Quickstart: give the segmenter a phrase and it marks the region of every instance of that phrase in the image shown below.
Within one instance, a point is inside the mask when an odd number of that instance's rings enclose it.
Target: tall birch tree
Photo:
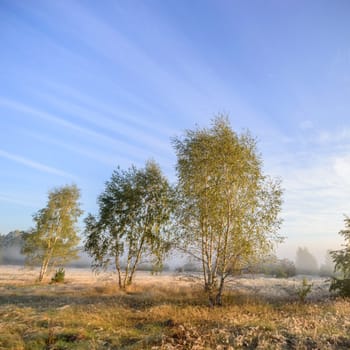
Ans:
[[[225,282],[228,276],[240,270],[255,258],[270,251],[273,247],[273,243],[281,239],[278,234],[280,223],[278,216],[281,208],[281,198],[282,192],[279,180],[274,180],[263,174],[261,156],[257,151],[255,139],[247,132],[238,135],[231,128],[227,118],[218,117],[214,120],[211,128],[201,128],[186,131],[183,137],[175,138],[173,142],[177,157],[178,192],[179,199],[178,227],[186,250],[193,256],[201,261],[204,278],[204,287],[208,294],[210,305],[220,305]]]

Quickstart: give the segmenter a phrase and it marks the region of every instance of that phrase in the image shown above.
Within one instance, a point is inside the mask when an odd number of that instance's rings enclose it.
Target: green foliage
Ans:
[[[330,291],[337,292],[340,296],[345,297],[350,297],[350,278],[339,278],[333,277],[332,280],[330,287]]]
[[[232,130],[226,118],[218,117],[214,121],[210,129],[187,130],[183,138],[176,138],[173,142],[177,156],[178,192],[179,197],[178,220],[177,227],[183,243],[187,243],[183,249],[190,251],[192,256],[200,259],[203,269],[205,287],[212,304],[221,303],[221,296],[225,278],[230,274],[235,273],[251,263],[255,259],[271,250],[274,242],[281,240],[277,233],[280,223],[278,216],[281,208],[281,198],[282,192],[279,181],[273,180],[263,174],[261,158],[256,149],[256,141],[248,132],[238,135]],[[220,282],[217,290],[218,278]],[[217,292],[216,298],[212,295]]]
[[[50,191],[47,206],[34,214],[33,219],[36,225],[34,229],[24,235],[24,244],[21,252],[26,256],[26,264],[30,266],[37,265],[41,266],[38,280],[41,281],[49,268],[59,265],[63,265],[70,261],[78,258],[78,250],[77,246],[79,242],[76,225],[79,217],[82,213],[79,202],[80,192],[78,188],[74,185],[69,186],[67,185]]]
[[[110,180],[106,184],[105,190],[98,198],[99,212],[98,216],[89,215],[85,220],[85,249],[94,260],[93,267],[96,269],[105,268],[113,263],[118,273],[119,287],[124,289],[128,285],[132,283],[133,276],[143,257],[148,256],[155,271],[161,267],[164,254],[169,250],[169,224],[174,205],[172,190],[168,182],[155,162],[149,160],[144,169],[137,169],[133,167],[125,171],[118,169],[114,171]]]
[[[190,272],[202,272],[201,264],[198,261],[198,260],[193,261],[192,259],[188,259],[183,265],[180,265],[175,268],[175,272],[179,273]]]
[[[259,272],[263,273],[266,275],[273,276],[277,278],[285,278],[292,277],[296,275],[296,270],[295,266],[293,262],[287,259],[276,259],[267,263],[263,263],[258,271]]]
[[[52,283],[63,283],[65,279],[65,272],[64,268],[60,267],[62,268],[60,268],[56,270],[54,275],[51,280]]]
[[[346,297],[350,297],[350,218],[346,215],[345,220],[345,229],[341,230],[339,234],[343,236],[345,240],[345,244],[343,245],[343,249],[332,251],[330,253],[331,256],[335,265],[335,272],[338,273],[339,277],[333,277],[331,283],[330,290],[337,292],[342,296]]]
[[[304,303],[306,299],[307,296],[311,293],[313,285],[313,283],[311,283],[304,277],[301,283],[301,286],[297,289],[297,293],[299,300],[299,302]]]

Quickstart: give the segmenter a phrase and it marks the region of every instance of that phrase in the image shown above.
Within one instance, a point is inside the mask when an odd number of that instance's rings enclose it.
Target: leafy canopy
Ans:
[[[79,238],[77,234],[77,221],[82,212],[79,201],[80,196],[80,192],[76,185],[67,185],[53,190],[49,192],[48,201],[46,207],[41,209],[32,216],[36,226],[31,231],[24,236],[24,245],[22,251],[26,258],[26,264],[31,265],[41,265],[41,269],[39,277],[40,282],[43,278],[49,267],[60,265],[64,265],[68,261],[78,258],[78,248]]]
[[[277,233],[280,223],[278,216],[281,206],[281,190],[279,182],[263,175],[261,158],[256,149],[256,142],[248,132],[238,135],[231,128],[227,118],[219,117],[214,120],[211,128],[207,128],[186,131],[182,138],[175,138],[173,142],[177,156],[178,190],[179,194],[178,225],[187,250],[200,260],[203,266],[205,286],[209,291],[216,290],[218,276],[220,279],[220,284],[218,297],[220,298],[225,278],[233,272],[242,269],[248,262],[271,249],[273,242],[280,239]]]
[[[85,249],[94,259],[94,269],[105,268],[113,262],[119,276],[119,287],[124,288],[132,282],[133,275],[142,258],[146,256],[155,264],[161,265],[163,254],[169,249],[167,225],[169,222],[172,210],[172,190],[166,179],[162,174],[158,165],[153,161],[149,161],[143,169],[132,167],[127,170],[118,169],[114,171],[110,180],[106,184],[105,190],[98,199],[99,211],[98,216],[89,215],[85,221]]]

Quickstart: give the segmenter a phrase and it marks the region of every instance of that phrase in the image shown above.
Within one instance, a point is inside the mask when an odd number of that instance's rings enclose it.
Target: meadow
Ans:
[[[224,297],[224,306],[210,308],[197,275],[169,273],[153,276],[146,272],[138,273],[134,285],[126,292],[119,291],[116,286],[116,276],[112,273],[94,274],[88,269],[67,268],[65,283],[50,284],[50,278],[40,284],[35,282],[38,271],[25,269],[15,266],[0,266],[0,349],[198,349],[350,349],[350,301],[332,296],[328,291],[329,283],[322,278],[314,278],[311,292],[307,296],[305,302],[301,302],[298,291],[301,285],[301,278],[280,279],[257,276],[248,276],[237,278],[228,284]]]

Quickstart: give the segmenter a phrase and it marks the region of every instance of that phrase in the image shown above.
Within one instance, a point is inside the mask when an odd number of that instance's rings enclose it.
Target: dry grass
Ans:
[[[200,284],[193,278],[184,278],[180,276],[151,276],[147,274],[140,275],[135,284],[127,293],[119,292],[115,285],[115,276],[108,274],[96,276],[87,270],[71,269],[66,272],[67,282],[63,284],[35,284],[36,271],[1,267],[0,272],[0,349],[350,349],[350,301],[330,298],[319,285],[321,293],[316,294],[304,304],[298,303],[294,297],[292,285],[299,282],[275,280],[275,289],[282,291],[277,299],[272,297],[272,280],[265,280],[266,289],[262,280],[239,281],[233,284],[236,289],[226,293],[224,307],[208,308],[206,297],[202,293]]]

